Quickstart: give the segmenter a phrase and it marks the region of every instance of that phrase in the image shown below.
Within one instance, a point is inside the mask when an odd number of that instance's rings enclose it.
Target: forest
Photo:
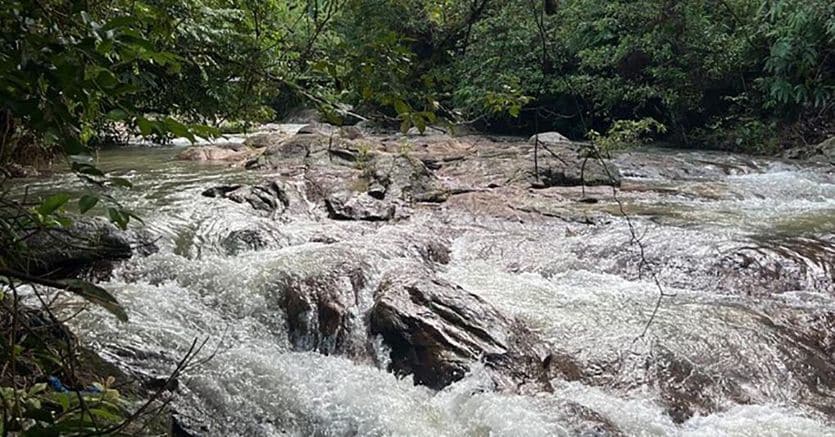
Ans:
[[[580,397],[558,407],[568,436],[592,421],[603,436],[641,433],[607,414],[595,390],[635,403],[634,387],[650,384],[665,421],[659,435],[678,434],[699,419],[733,416],[746,406],[788,405],[785,420],[761,433],[814,435],[835,430],[835,342],[835,239],[835,2],[824,0],[0,0],[0,403],[3,409],[0,435],[534,435],[523,430],[528,390]],[[569,323],[553,327],[524,296],[546,286],[561,291],[539,297],[561,309],[574,305],[552,297],[563,292],[597,296],[589,284],[614,290],[593,308],[613,308],[635,289],[635,312],[610,323],[627,346],[646,343],[646,364],[569,350]],[[701,333],[687,331],[675,345],[651,339],[654,322],[664,325],[691,292],[706,292],[744,332],[769,332],[753,340],[740,333],[739,342],[773,352],[780,365],[743,355],[738,366],[791,368],[790,375],[720,367],[725,355],[704,363],[698,355],[729,335],[719,327],[705,344],[687,343]],[[308,372],[350,387],[367,385],[413,400],[430,396],[399,384],[406,375],[441,395],[476,374],[484,365],[493,391],[518,399],[474,397],[419,424],[366,423],[360,418],[405,414],[412,404],[365,404],[287,375]],[[268,353],[286,358],[285,368],[259,355],[242,365],[222,353]],[[256,384],[281,384],[258,373],[293,380],[277,399]],[[614,350],[608,332],[588,339],[599,351]],[[577,327],[605,316],[579,308]],[[226,382],[223,368],[240,366],[249,372]],[[577,263],[545,265],[561,250]],[[643,366],[654,369],[651,378],[623,376]],[[704,319],[724,327],[724,317],[704,308]],[[345,411],[317,410],[319,403],[351,405]],[[818,297],[789,305],[786,292]],[[195,312],[179,329],[162,323]],[[758,435],[740,424],[726,435]],[[788,378],[786,394],[768,384]],[[698,428],[695,435],[725,435],[712,428]],[[566,381],[583,385],[583,397],[567,388]],[[262,311],[282,313],[279,328]],[[391,373],[367,374],[368,362]],[[191,161],[212,161],[219,166],[190,167]],[[416,406],[439,409],[437,397]],[[182,292],[192,299],[178,304],[171,295]],[[251,392],[250,404],[234,386]],[[404,409],[375,413],[385,405]],[[536,432],[553,433],[536,421]]]

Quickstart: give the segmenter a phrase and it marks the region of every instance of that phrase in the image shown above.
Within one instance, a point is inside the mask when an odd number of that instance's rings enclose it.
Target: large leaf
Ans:
[[[67,290],[85,299],[90,302],[100,306],[113,314],[121,321],[125,322],[129,319],[124,309],[112,295],[106,290],[100,287],[86,281],[76,279],[64,280]]]
[[[83,214],[91,209],[99,202],[99,198],[97,196],[89,195],[84,195],[79,199],[78,203],[80,212]]]
[[[53,213],[68,202],[70,199],[70,195],[66,193],[58,193],[49,197],[42,202],[37,209],[38,213],[44,216],[49,215]]]

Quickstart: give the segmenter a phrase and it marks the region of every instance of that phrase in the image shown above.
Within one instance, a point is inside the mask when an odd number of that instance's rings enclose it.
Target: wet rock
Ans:
[[[261,155],[246,163],[246,169],[276,169],[294,165],[311,164],[345,164],[352,165],[361,153],[362,145],[356,143],[352,140],[333,133],[329,134],[323,133],[316,130],[303,128],[299,133],[278,143],[268,145]]]
[[[386,188],[383,184],[378,181],[372,181],[369,185],[367,192],[370,196],[376,199],[380,200],[384,199],[386,192]]]
[[[304,135],[315,135],[330,136],[338,132],[339,128],[329,124],[316,122],[307,124],[300,128],[297,134]]]
[[[294,165],[302,164],[307,157],[314,153],[320,152],[327,149],[328,145],[328,138],[318,134],[299,133],[290,138],[280,142],[268,145],[262,154],[246,164],[246,168],[251,169],[273,169],[288,165],[296,164]]]
[[[19,261],[9,267],[29,274],[54,278],[65,278],[92,273],[96,277],[108,277],[114,262],[130,258],[134,253],[133,246],[137,244],[136,235],[119,229],[104,219],[80,217],[75,219],[69,227],[37,230],[26,239],[27,250],[15,257],[2,257],[6,259]],[[7,248],[0,248],[0,253],[4,252]],[[152,248],[149,242],[148,249]]]
[[[364,138],[364,134],[362,132],[358,127],[352,126],[345,126],[340,128],[338,132],[341,137],[346,138],[351,140],[355,140]]]
[[[346,190],[356,192],[365,192],[368,188],[368,183],[361,171],[347,166],[310,166],[304,170],[303,176],[304,180],[304,190],[306,198],[312,202],[320,202],[325,205],[325,199],[334,193]]]
[[[240,204],[247,203],[254,209],[267,212],[275,212],[282,213],[289,205],[289,198],[285,189],[277,181],[272,181],[253,186],[241,185],[221,186],[210,188],[201,194],[206,197],[219,198],[224,198]]]
[[[759,297],[805,289],[811,289],[835,293],[835,242],[825,238],[797,237],[791,238],[776,236],[763,238],[755,238],[747,245],[737,248],[732,252],[714,262],[707,272],[718,279],[716,289]]]
[[[420,201],[426,198],[434,198],[444,191],[432,173],[421,161],[405,155],[396,155],[384,154],[376,157],[370,164],[371,172],[371,183],[375,190],[375,197],[379,197],[382,193],[384,198],[391,200],[396,199],[408,201]]]
[[[246,138],[243,144],[248,147],[256,149],[263,149],[280,144],[280,143],[288,138],[288,135],[280,132],[265,132],[252,135]]]
[[[325,200],[326,207],[330,218],[340,220],[383,221],[391,220],[394,217],[396,209],[395,205],[390,202],[377,199],[366,193],[361,193],[345,190],[335,192],[327,196]]]
[[[406,132],[406,136],[421,136],[425,137],[428,136],[434,136],[445,135],[447,134],[446,130],[440,127],[428,126],[422,131],[416,127],[412,127]]]
[[[427,262],[445,265],[450,263],[451,258],[451,250],[449,247],[447,242],[435,240],[431,240],[417,247],[418,252],[423,260]]]
[[[791,148],[784,152],[783,157],[788,159],[807,160],[818,163],[827,164],[835,164],[835,137],[832,137],[818,144],[800,146]]]
[[[659,386],[662,402],[666,408],[667,412],[675,423],[682,424],[696,414],[706,416],[718,410],[719,406],[717,399],[732,397],[739,401],[745,398],[740,388],[732,382],[717,375],[711,375],[706,370],[662,347],[661,347],[652,361],[651,368],[655,373],[649,377]]]
[[[224,145],[196,146],[188,148],[177,155],[177,159],[187,161],[241,161],[251,157],[253,153],[250,149],[239,144],[227,144]]]
[[[620,172],[615,164],[610,160],[603,160],[595,158],[590,150],[586,149],[583,144],[558,142],[556,143],[543,143],[540,150],[532,152],[528,155],[529,168],[533,178],[532,185],[536,188],[544,188],[558,186],[571,186],[586,185],[590,186],[603,185],[612,185],[619,186],[621,182]],[[534,152],[537,155],[537,163],[534,165]]]
[[[411,374],[415,383],[440,389],[464,377],[474,363],[483,360],[499,390],[525,391],[527,387],[536,387],[536,391],[549,387],[542,364],[543,353],[536,344],[532,334],[515,321],[503,315],[483,299],[455,285],[415,268],[401,268],[387,273],[375,294],[375,302],[369,316],[369,327],[372,334],[379,334],[391,350],[390,370],[402,375]]]
[[[354,337],[350,335],[362,324],[358,307],[360,290],[365,286],[366,280],[363,270],[364,266],[359,263],[348,262],[330,269],[316,271],[306,275],[295,273],[284,274],[278,281],[278,291],[283,296],[282,307],[286,312],[288,333],[290,342],[297,351],[316,351],[325,355],[338,354],[355,358],[366,357],[365,338]]]
[[[228,255],[237,255],[244,252],[259,250],[268,247],[269,243],[263,234],[259,231],[247,229],[231,231],[220,243]]]
[[[577,403],[568,401],[564,401],[560,406],[560,410],[563,416],[563,420],[569,424],[573,429],[577,431],[577,435],[588,437],[621,437],[627,435],[614,424],[602,415],[589,408]]]
[[[650,149],[618,153],[614,160],[621,173],[625,177],[653,179],[686,180],[720,179],[730,175],[741,175],[759,172],[761,166],[757,161],[747,156],[722,153],[701,152],[695,153],[661,149]]]

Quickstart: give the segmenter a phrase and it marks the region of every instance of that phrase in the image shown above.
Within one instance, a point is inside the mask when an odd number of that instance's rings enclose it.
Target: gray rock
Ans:
[[[222,186],[210,188],[202,193],[203,197],[224,198],[240,204],[247,203],[255,209],[261,211],[282,213],[289,205],[289,198],[285,189],[277,181],[272,181],[253,186],[241,185]]]
[[[379,196],[380,186],[385,188],[384,198],[391,200],[398,199],[408,201],[421,199],[442,190],[438,181],[424,163],[419,160],[403,155],[384,154],[378,156],[370,163],[371,173],[371,186],[376,190],[375,197]]]
[[[244,252],[262,249],[269,245],[268,241],[262,233],[256,230],[244,229],[230,232],[219,244],[223,247],[228,255],[237,255]]]
[[[383,221],[391,220],[394,216],[396,209],[395,205],[390,202],[380,200],[372,197],[366,193],[359,193],[345,190],[332,193],[325,198],[325,202],[330,218],[340,220]]]
[[[350,140],[337,135],[328,135],[316,132],[297,134],[278,143],[269,145],[260,156],[246,163],[246,169],[276,169],[294,165],[301,165],[307,163],[316,162],[324,164],[330,163],[335,157],[337,161],[341,158],[347,163],[353,162],[356,158],[358,147]],[[335,162],[339,164],[343,162]]]
[[[547,355],[535,343],[534,336],[517,322],[505,316],[481,298],[457,286],[416,268],[401,268],[387,273],[376,292],[374,305],[370,313],[369,326],[372,334],[379,334],[391,351],[390,370],[402,375],[412,374],[415,383],[440,389],[464,377],[474,364],[481,360],[485,363],[497,388],[510,391],[525,390],[525,386],[535,386],[537,390],[550,387],[546,377],[545,367],[542,360]]]
[[[551,145],[555,145],[572,142],[569,139],[558,132],[545,132],[536,134],[529,138],[529,143],[534,145],[538,138],[539,144]]]
[[[288,135],[278,132],[266,132],[252,135],[246,138],[243,143],[245,146],[257,149],[262,149],[277,145],[288,138]]]

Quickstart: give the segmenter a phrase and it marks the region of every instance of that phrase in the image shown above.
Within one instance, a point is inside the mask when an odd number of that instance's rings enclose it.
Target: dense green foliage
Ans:
[[[73,150],[124,123],[151,135],[191,135],[184,123],[216,125],[274,120],[298,105],[315,106],[334,119],[344,121],[351,111],[412,127],[436,122],[437,114],[453,121],[478,121],[480,126],[530,131],[551,126],[579,139],[591,130],[605,131],[615,120],[653,118],[667,126],[675,142],[757,149],[756,143],[766,137],[781,137],[775,128],[816,138],[831,128],[835,83],[835,7],[827,0],[640,0],[597,1],[593,0],[297,0],[291,1],[211,0],[120,2],[51,1],[38,6],[30,0],[5,0],[2,14],[4,50],[0,58],[4,112],[46,143],[68,137]]]
[[[487,0],[433,2],[376,0],[374,6],[373,19],[356,20],[341,36],[353,46],[368,47],[368,39],[385,32],[385,40],[396,42],[406,66],[390,67],[383,72],[397,71],[399,95],[418,105],[437,100],[448,115],[464,120],[481,120],[499,127],[517,127],[530,132],[543,123],[581,139],[591,129],[604,130],[617,120],[651,117],[668,126],[676,142],[698,143],[694,139],[713,142],[707,146],[728,146],[756,151],[769,136],[776,137],[775,128],[801,123],[813,137],[816,129],[831,128],[835,82],[835,5],[824,0],[804,2],[769,0],[618,1],[566,0],[560,2]],[[371,77],[379,83],[386,83],[378,69]]]

